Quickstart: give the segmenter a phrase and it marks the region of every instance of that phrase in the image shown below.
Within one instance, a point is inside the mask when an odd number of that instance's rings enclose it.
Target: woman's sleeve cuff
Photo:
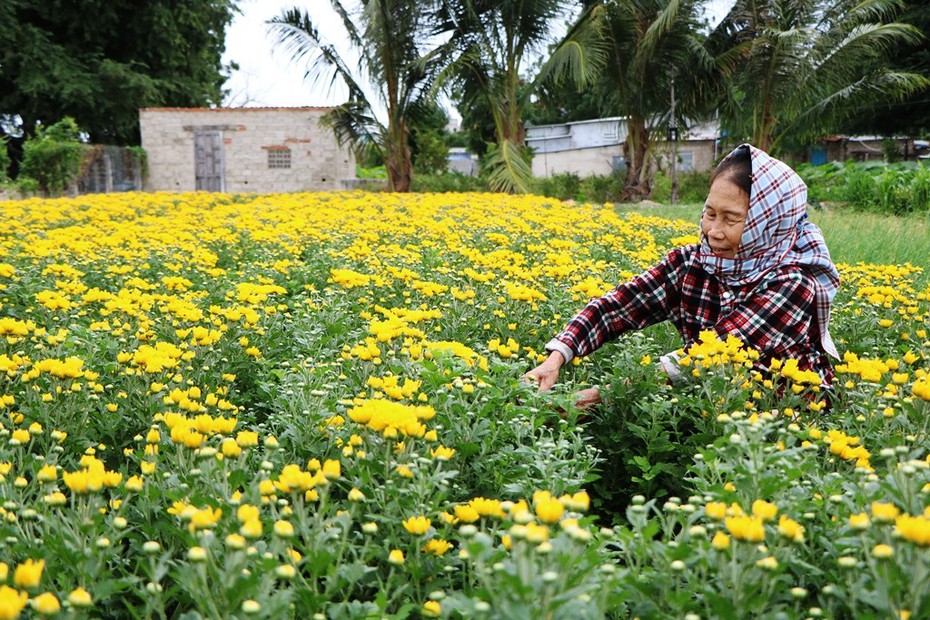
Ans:
[[[662,369],[669,377],[673,383],[676,382],[682,378],[682,373],[679,364],[679,356],[677,351],[673,351],[659,357],[659,365]]]
[[[559,340],[554,338],[545,345],[545,349],[550,352],[555,351],[559,352],[565,360],[565,364],[571,362],[575,355],[569,346]]]

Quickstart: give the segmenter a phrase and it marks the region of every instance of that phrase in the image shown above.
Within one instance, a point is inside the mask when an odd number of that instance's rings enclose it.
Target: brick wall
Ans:
[[[355,160],[350,150],[339,147],[331,129],[319,127],[319,119],[329,108],[221,108],[215,109],[148,108],[140,110],[142,145],[148,157],[148,173],[145,189],[153,191],[164,190],[191,191],[196,189],[195,135],[199,132],[218,132],[222,144],[219,168],[222,175],[222,189],[227,192],[260,193],[342,189],[342,180],[355,178]],[[286,159],[289,154],[290,167],[269,167],[270,160],[281,166]]]

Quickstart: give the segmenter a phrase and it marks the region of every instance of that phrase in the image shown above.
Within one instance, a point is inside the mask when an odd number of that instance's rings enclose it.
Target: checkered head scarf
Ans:
[[[817,315],[823,349],[836,358],[838,354],[828,329],[831,304],[839,286],[839,274],[831,258],[822,233],[819,228],[808,220],[806,210],[807,188],[802,179],[785,163],[746,143],[739,148],[749,148],[751,163],[751,190],[748,215],[736,254],[732,260],[714,255],[705,237],[701,232],[701,249],[698,259],[706,271],[731,286],[741,286],[758,281],[773,268],[784,265],[797,265],[805,267],[814,277]]]

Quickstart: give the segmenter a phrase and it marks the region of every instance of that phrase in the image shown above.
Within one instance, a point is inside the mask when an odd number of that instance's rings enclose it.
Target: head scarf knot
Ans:
[[[716,256],[712,251],[705,236],[701,233],[701,251],[697,257],[705,270],[730,286],[742,286],[759,281],[770,271],[778,266],[795,265],[804,267],[814,278],[817,318],[823,350],[837,358],[838,353],[829,333],[829,318],[831,305],[839,286],[839,275],[831,258],[822,233],[819,228],[807,219],[806,206],[807,188],[802,179],[785,163],[750,145],[741,145],[750,150],[751,168],[751,191],[746,222],[735,257],[731,259]]]

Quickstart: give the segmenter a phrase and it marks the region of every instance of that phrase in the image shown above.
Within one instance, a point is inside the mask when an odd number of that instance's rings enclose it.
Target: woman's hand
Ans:
[[[578,409],[583,410],[589,409],[602,402],[598,388],[593,387],[578,391],[575,395],[576,400],[575,405]]]
[[[558,379],[559,371],[560,367],[564,364],[564,357],[557,351],[552,351],[547,359],[541,364],[532,370],[523,375],[523,380],[538,384],[539,392],[549,391]]]

